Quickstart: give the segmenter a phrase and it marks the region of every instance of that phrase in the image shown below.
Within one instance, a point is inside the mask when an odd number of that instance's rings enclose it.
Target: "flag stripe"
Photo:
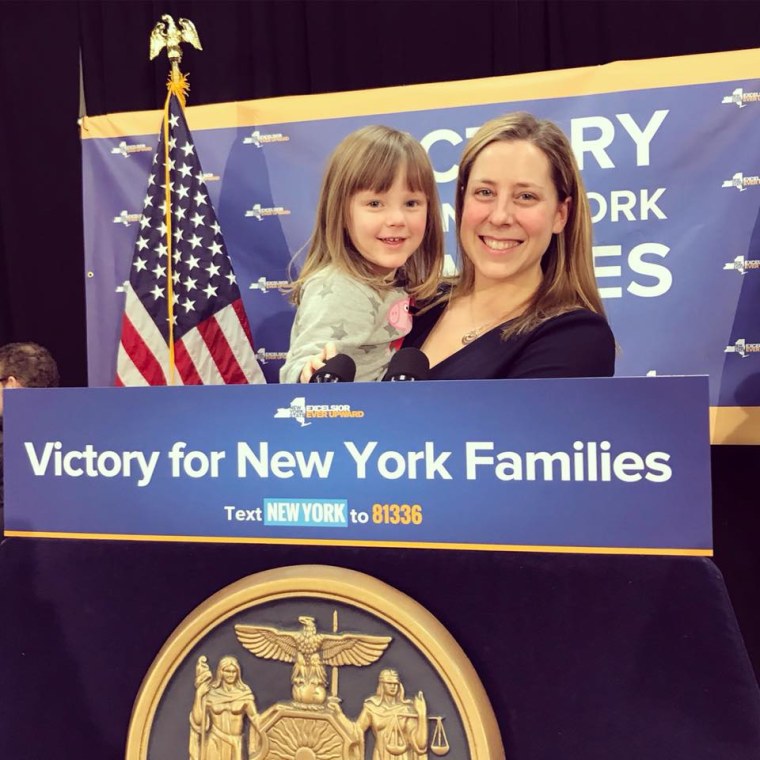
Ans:
[[[145,386],[149,385],[142,373],[134,364],[124,348],[123,344],[119,343],[117,360],[119,367],[117,377],[116,375],[117,385],[124,386]]]
[[[198,331],[209,351],[224,382],[237,384],[246,383],[247,379],[241,368],[217,319],[231,308],[227,307],[212,318],[198,325]]]
[[[185,343],[192,333],[188,333],[182,340],[175,342],[175,384],[195,385],[204,384],[202,378],[198,372],[192,359],[187,351]]]
[[[255,384],[265,383],[266,381],[255,354],[246,315],[240,298],[229,306],[216,314],[216,320],[228,343],[245,378],[244,382]],[[240,340],[236,341],[235,336],[242,329],[248,339],[247,341]]]
[[[166,383],[160,365],[144,341],[141,334],[136,330],[130,319],[129,314],[125,313],[122,319],[122,334],[119,348],[118,365],[118,375],[124,385],[161,385]]]
[[[183,337],[183,344],[200,378],[200,382],[204,384],[224,384],[224,379],[219,372],[215,361],[197,326]],[[217,347],[216,350],[224,350]]]
[[[231,305],[237,316],[239,322],[246,336],[248,337],[251,348],[253,351],[253,340],[248,319],[243,306],[242,299],[236,299]]]

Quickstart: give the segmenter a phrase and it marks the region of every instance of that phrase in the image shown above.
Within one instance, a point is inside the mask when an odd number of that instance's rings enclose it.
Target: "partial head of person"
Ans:
[[[477,288],[503,284],[513,289],[515,297],[524,296],[527,307],[517,326],[517,330],[528,329],[541,319],[575,308],[583,307],[604,314],[593,271],[591,216],[580,173],[569,140],[555,123],[518,111],[495,119],[484,124],[466,145],[460,162],[455,203],[461,271],[454,295],[465,295]]]
[[[413,297],[425,298],[434,294],[440,278],[443,259],[443,231],[440,207],[432,166],[422,146],[409,134],[389,127],[377,125],[361,128],[344,138],[329,158],[322,182],[316,213],[315,225],[304,266],[295,285],[293,298],[297,304],[301,282],[330,263],[357,279],[374,287],[400,283]]]
[[[0,346],[0,416],[3,410],[3,389],[16,388],[55,387],[59,386],[59,372],[55,361],[47,349],[35,343],[29,342],[18,342]]]
[[[236,657],[228,655],[221,658],[217,667],[216,677],[212,683],[213,688],[224,684],[242,686],[240,665]]]
[[[388,696],[404,700],[403,688],[398,673],[395,669],[383,669],[378,676],[378,690],[377,692],[379,696]]]
[[[380,673],[378,677],[379,682],[389,684],[396,684],[400,683],[400,679],[397,670],[388,668],[390,669],[383,669]]]

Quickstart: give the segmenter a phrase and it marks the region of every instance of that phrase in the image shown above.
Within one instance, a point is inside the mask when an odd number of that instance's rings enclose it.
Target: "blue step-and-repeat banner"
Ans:
[[[466,140],[485,120],[511,110],[527,110],[557,122],[569,135],[583,172],[594,220],[596,275],[620,349],[617,375],[708,374],[714,441],[760,442],[760,186],[760,51],[740,51],[484,80],[188,108],[188,120],[243,295],[260,361],[270,382],[274,381],[287,348],[293,310],[279,290],[288,278],[288,264],[308,240],[324,162],[330,151],[348,133],[367,123],[384,123],[410,132],[424,144],[435,170],[443,206],[450,266],[457,266],[452,199],[458,158]],[[89,382],[94,387],[113,383],[123,294],[141,218],[149,171],[157,141],[161,112],[86,117],[82,124],[88,327]]]
[[[706,377],[335,384],[160,388],[24,389],[5,394],[6,535],[20,537],[292,543],[574,552],[712,555],[707,392]]]

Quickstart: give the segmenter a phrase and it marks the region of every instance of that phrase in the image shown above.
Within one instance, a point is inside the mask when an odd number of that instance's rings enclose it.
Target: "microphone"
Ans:
[[[308,383],[324,383],[353,382],[356,372],[356,366],[354,360],[349,356],[345,354],[338,354],[327,361],[324,365],[313,374]]]
[[[394,354],[390,361],[388,369],[381,381],[414,381],[427,379],[429,368],[429,361],[427,357],[423,352],[416,348],[410,347],[404,347]]]

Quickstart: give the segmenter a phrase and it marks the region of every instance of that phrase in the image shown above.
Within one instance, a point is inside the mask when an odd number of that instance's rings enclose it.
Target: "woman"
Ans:
[[[567,138],[556,125],[526,113],[512,113],[485,123],[466,145],[460,164],[456,193],[456,219],[462,271],[453,285],[417,315],[405,345],[422,349],[431,362],[430,379],[471,379],[610,376],[614,373],[615,340],[606,320],[593,273],[590,212],[577,165]]]
[[[413,701],[406,698],[403,685],[396,670],[392,669],[383,669],[379,675],[376,694],[365,700],[363,708],[356,722],[356,726],[362,734],[371,728],[375,741],[375,745],[371,760],[425,760],[427,756],[428,729],[427,731],[427,709],[423,694],[419,692]]]

